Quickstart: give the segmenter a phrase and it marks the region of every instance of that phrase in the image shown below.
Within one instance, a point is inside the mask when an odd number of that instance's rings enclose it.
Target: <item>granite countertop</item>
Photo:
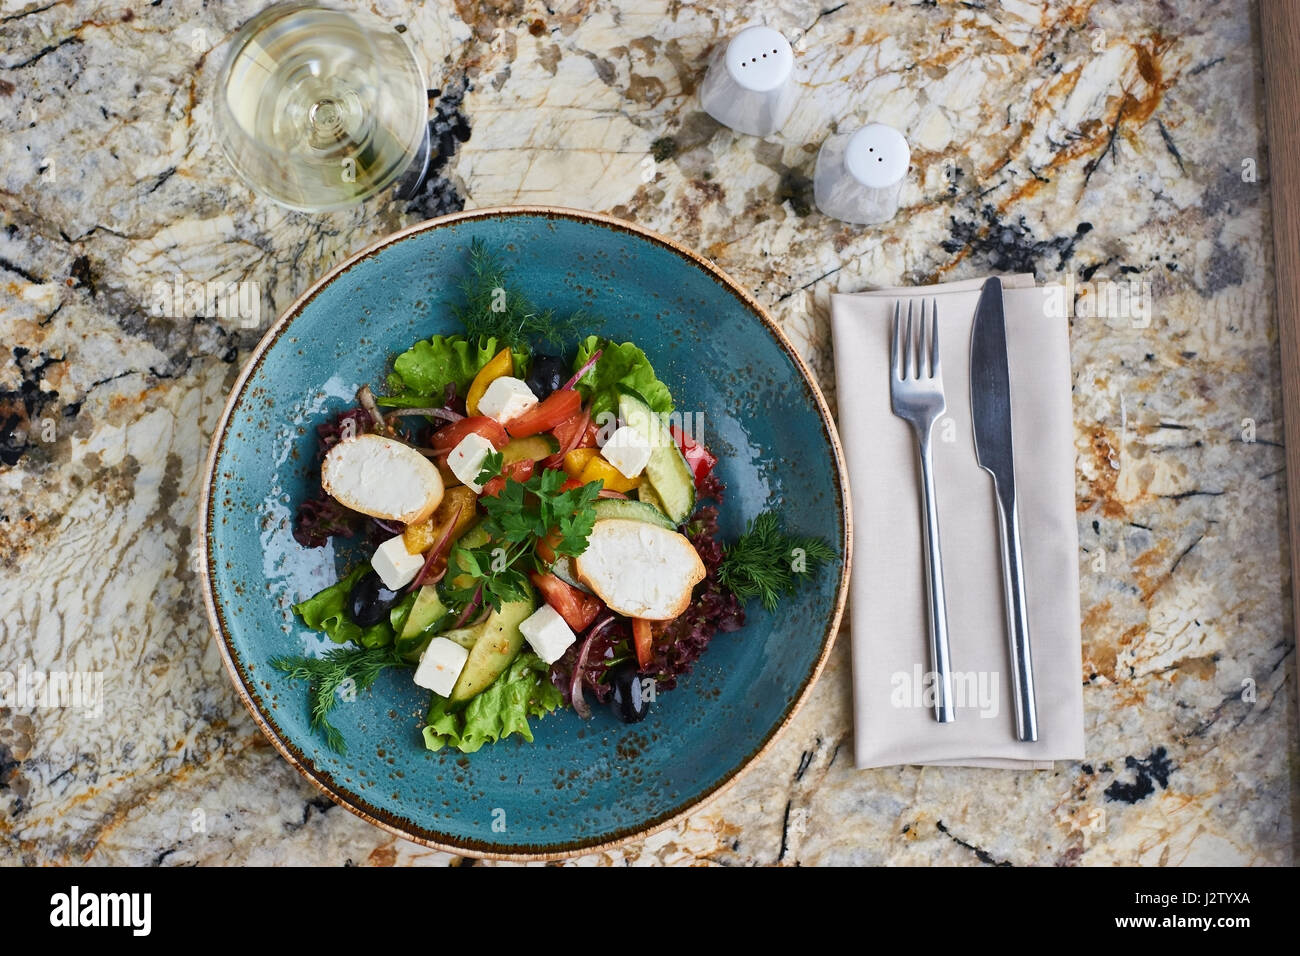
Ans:
[[[228,680],[206,626],[193,560],[201,469],[216,415],[259,330],[211,317],[160,319],[148,307],[155,282],[253,280],[261,289],[261,328],[327,268],[386,232],[447,211],[507,203],[549,203],[605,211],[671,235],[711,257],[774,312],[834,401],[828,293],[1011,271],[1047,280],[1132,280],[1150,295],[1149,321],[1079,311],[1072,324],[1087,760],[1036,773],[912,768],[853,770],[847,632],[798,719],[736,787],[674,829],[584,863],[1280,864],[1294,861],[1297,731],[1268,194],[1257,19],[1251,4],[1079,3],[765,3],[769,23],[793,39],[809,85],[789,127],[766,140],[734,134],[702,114],[696,93],[710,49],[758,14],[741,2],[487,2],[367,4],[408,33],[435,87],[436,175],[414,202],[380,201],[325,217],[290,213],[256,197],[232,176],[214,143],[210,89],[227,38],[260,3],[181,0],[114,4],[3,0],[0,37],[0,671],[102,671],[103,710],[0,708],[0,863],[449,863],[457,858],[396,839],[321,798],[256,731]],[[899,126],[913,145],[913,172],[893,222],[864,230],[826,219],[811,207],[812,162],[827,133],[871,119]]]

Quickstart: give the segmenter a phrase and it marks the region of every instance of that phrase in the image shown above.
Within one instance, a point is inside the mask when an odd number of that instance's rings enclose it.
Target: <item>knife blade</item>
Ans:
[[[1001,280],[994,276],[984,282],[972,325],[969,380],[974,441],[978,464],[992,476],[999,520],[999,536],[1004,588],[1004,597],[1018,740],[1029,742],[1038,740],[1037,716],[1016,493],[1009,365]]]

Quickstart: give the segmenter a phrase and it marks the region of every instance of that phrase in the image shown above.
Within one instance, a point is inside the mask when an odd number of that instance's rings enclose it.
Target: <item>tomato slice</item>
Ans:
[[[570,389],[564,389],[555,392],[529,410],[510,421],[507,428],[512,437],[524,437],[551,430],[566,420],[577,414],[581,407],[581,397],[577,391]]]
[[[639,668],[643,671],[649,667],[653,658],[651,622],[649,620],[632,618],[632,627],[634,643]]]
[[[480,435],[492,443],[495,448],[501,449],[508,443],[509,438],[504,427],[494,420],[485,416],[470,416],[444,426],[433,433],[432,439],[434,451],[440,454],[452,451],[467,435],[472,433]]]
[[[532,459],[522,459],[506,465],[503,469],[502,474],[489,480],[483,487],[482,495],[494,497],[498,496],[504,488],[507,479],[512,479],[520,483],[525,482],[532,476],[535,463]]]
[[[558,452],[543,460],[544,467],[563,468],[566,455],[576,449],[592,448],[596,446],[599,429],[591,419],[589,409],[584,409],[557,425],[552,432],[558,443]]]
[[[598,599],[579,590],[563,581],[553,574],[533,572],[530,578],[545,600],[565,621],[575,633],[585,630],[592,622],[600,611],[601,603]]]
[[[559,445],[559,451],[563,453],[579,447],[590,423],[590,411],[581,411],[559,423],[553,430],[553,434]]]

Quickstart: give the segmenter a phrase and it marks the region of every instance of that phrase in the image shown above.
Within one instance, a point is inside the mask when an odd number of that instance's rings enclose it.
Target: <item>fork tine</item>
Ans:
[[[907,316],[906,335],[904,342],[904,370],[903,378],[912,378],[912,362],[914,353],[913,322],[913,302],[909,299]]]
[[[932,376],[938,376],[940,372],[939,339],[939,333],[937,313],[937,298],[931,300],[932,332],[930,344],[931,348],[930,362]]]
[[[916,342],[915,341],[917,376],[918,380],[930,377],[927,368],[926,356],[927,322],[926,316],[927,312],[925,300],[922,300],[920,306],[920,318]]]
[[[900,316],[901,302],[896,300],[891,340],[890,367],[891,375],[896,379],[901,378],[900,367],[900,328],[901,320]]]

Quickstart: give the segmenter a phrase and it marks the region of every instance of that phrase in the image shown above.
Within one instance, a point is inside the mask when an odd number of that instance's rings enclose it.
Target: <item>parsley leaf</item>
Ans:
[[[523,482],[507,477],[499,495],[479,498],[486,516],[480,526],[488,536],[487,543],[474,548],[454,546],[448,558],[446,597],[454,605],[464,606],[477,598],[498,611],[504,602],[524,600],[530,592],[528,573],[550,570],[536,552],[538,542],[547,537],[557,555],[577,556],[585,551],[595,520],[594,506],[603,483],[592,482],[561,492],[567,477],[562,471],[543,470]]]
[[[501,452],[495,451],[486,455],[480,467],[480,471],[474,481],[479,486],[485,485],[489,481],[500,475],[503,465],[503,456]]]

